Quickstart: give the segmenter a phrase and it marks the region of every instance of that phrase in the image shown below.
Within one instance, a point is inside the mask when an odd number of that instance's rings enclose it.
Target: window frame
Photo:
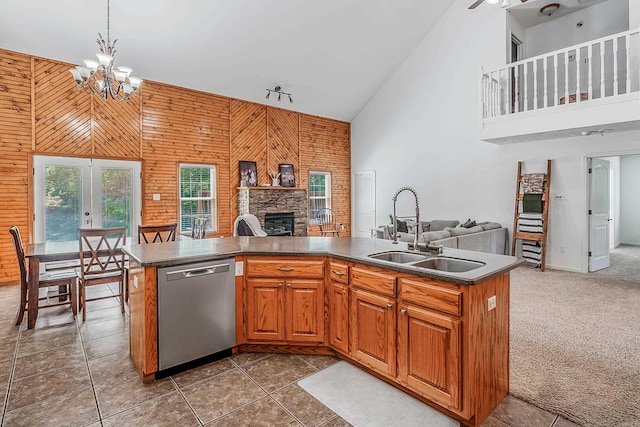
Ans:
[[[177,206],[178,212],[178,234],[187,234],[191,233],[192,226],[187,229],[182,228],[183,211],[182,210],[182,202],[185,201],[196,200],[211,201],[211,212],[201,216],[207,216],[211,219],[207,223],[206,232],[218,233],[218,220],[219,216],[217,203],[218,199],[217,195],[218,185],[217,165],[213,164],[183,163],[179,163],[178,168],[178,202]],[[210,185],[213,190],[209,197],[182,197],[182,168],[189,168],[208,169],[211,171],[210,180]]]
[[[326,206],[324,207],[331,209],[332,207],[332,185],[331,172],[327,171],[309,171],[308,199],[309,201],[309,224],[317,224],[316,218],[311,215],[312,210],[311,207],[311,200],[326,200]],[[325,175],[325,197],[312,197],[312,191],[311,187],[312,175]]]

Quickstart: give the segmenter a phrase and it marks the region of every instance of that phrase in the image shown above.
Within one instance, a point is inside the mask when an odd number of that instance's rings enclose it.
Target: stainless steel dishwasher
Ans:
[[[158,330],[159,370],[165,370],[236,346],[235,308],[235,258],[158,268]]]

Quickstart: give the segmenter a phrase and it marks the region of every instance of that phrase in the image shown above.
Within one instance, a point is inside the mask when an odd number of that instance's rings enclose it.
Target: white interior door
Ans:
[[[610,209],[610,165],[608,160],[594,158],[590,160],[590,179],[589,183],[590,187],[589,198],[589,270],[590,272],[609,267],[610,263],[609,245]]]
[[[44,156],[34,156],[34,242],[78,240],[78,227],[91,228],[126,226],[128,236],[135,235],[141,216],[141,192],[140,163],[133,161],[122,161]]]
[[[354,230],[354,236],[359,237],[370,237],[372,234],[372,229],[376,229],[375,194],[375,171],[363,171],[354,173],[354,186],[353,190],[354,210],[355,225]]]

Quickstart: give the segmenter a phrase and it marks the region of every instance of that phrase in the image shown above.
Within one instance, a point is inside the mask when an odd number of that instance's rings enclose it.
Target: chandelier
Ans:
[[[267,90],[267,94],[265,98],[265,99],[269,99],[271,94],[274,93],[278,95],[277,101],[281,101],[282,94],[283,95],[288,96],[290,104],[291,103],[293,103],[292,95],[289,93],[284,92],[281,90],[281,86],[277,85],[274,89],[265,89]]]
[[[117,101],[125,101],[129,99],[131,95],[137,92],[142,82],[141,78],[131,76],[132,69],[125,66],[114,67],[115,44],[117,39],[111,42],[110,35],[110,2],[107,0],[107,37],[106,42],[99,32],[97,42],[100,48],[100,53],[95,54],[99,60],[88,59],[84,60],[84,66],[77,66],[70,71],[78,87],[91,95],[98,96],[106,100],[110,97]]]

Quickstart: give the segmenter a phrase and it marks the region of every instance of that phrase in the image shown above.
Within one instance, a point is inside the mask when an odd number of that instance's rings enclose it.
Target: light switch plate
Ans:
[[[495,295],[489,298],[488,299],[488,311],[490,311],[496,308],[497,303],[497,299]]]
[[[243,276],[243,262],[241,261],[237,261],[235,264],[235,276],[240,277],[238,276]]]
[[[154,201],[158,201],[161,200],[161,197],[159,193],[154,193],[153,195],[153,199]]]

